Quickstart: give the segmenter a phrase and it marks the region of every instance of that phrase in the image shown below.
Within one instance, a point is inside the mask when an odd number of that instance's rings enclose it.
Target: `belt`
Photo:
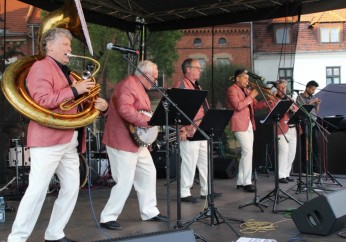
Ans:
[[[295,126],[296,125],[293,124],[289,125],[289,128],[294,128]]]

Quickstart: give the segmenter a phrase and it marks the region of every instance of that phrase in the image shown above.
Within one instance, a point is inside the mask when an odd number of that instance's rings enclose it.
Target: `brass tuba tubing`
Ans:
[[[87,98],[89,104],[84,106],[82,111],[74,114],[61,110],[58,112],[39,106],[30,96],[25,87],[25,79],[33,63],[44,58],[43,53],[39,46],[39,53],[40,54],[20,59],[8,66],[5,71],[1,83],[1,87],[4,95],[11,105],[19,112],[28,118],[42,125],[53,128],[62,129],[73,129],[85,126],[95,121],[101,112],[94,107],[94,100],[97,94],[96,95],[93,89],[91,96]],[[38,37],[40,41],[45,32],[54,27],[69,29],[75,37],[85,43],[86,39],[85,33],[81,25],[81,21],[77,7],[73,0],[66,0],[64,5],[62,7],[51,12],[42,20]],[[75,80],[79,81],[83,78],[79,74],[71,70],[71,74]],[[98,62],[93,60],[97,65],[97,72],[100,66]],[[74,55],[70,57],[80,57]],[[84,102],[85,98],[81,100]]]
[[[86,93],[80,96],[79,98],[75,99],[71,98],[64,101],[60,104],[60,109],[66,111],[70,110],[75,107],[89,99],[91,100],[90,105],[92,105],[94,100],[98,95],[101,89],[99,84],[96,84],[94,88],[91,89],[89,93]],[[79,81],[81,81],[85,78],[90,78],[96,83],[94,76],[99,71],[100,67],[100,66],[99,62],[92,58],[85,56],[76,55],[69,53],[68,52],[67,56],[70,57],[86,59],[91,61],[95,63],[96,65],[96,70],[88,77],[82,77],[84,78]]]

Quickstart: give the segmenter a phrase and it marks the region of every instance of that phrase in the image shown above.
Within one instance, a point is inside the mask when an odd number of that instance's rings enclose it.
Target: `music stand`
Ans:
[[[313,108],[315,106],[313,105],[302,105],[294,114],[287,123],[287,124],[292,125],[292,124],[296,125],[297,129],[297,138],[298,160],[299,168],[298,175],[296,195],[302,191],[302,185],[303,183],[301,178],[302,170],[301,150],[301,140],[300,138],[301,122],[303,119],[307,119],[309,114]]]
[[[176,146],[175,144],[176,152],[176,169],[177,191],[177,228],[181,227],[181,215],[180,186],[181,172],[179,140],[179,125],[190,125],[193,119],[196,115],[207,95],[208,91],[202,90],[194,90],[186,89],[172,88],[166,90],[165,96],[162,97],[148,124],[152,126],[166,126],[165,135],[166,143],[169,140],[168,125],[175,125],[176,139]],[[170,210],[169,181],[170,177],[169,150],[169,146],[166,144],[166,165],[167,199],[167,203],[168,215]],[[169,111],[169,104],[167,101],[167,97],[171,100],[171,104],[174,108]]]
[[[279,201],[280,196],[280,192],[287,196],[285,200],[290,199],[296,202],[300,205],[302,205],[303,204],[279,188],[278,169],[278,138],[277,133],[278,135],[278,129],[279,121],[288,110],[292,104],[293,102],[290,100],[280,100],[276,105],[263,121],[262,119],[260,122],[266,124],[275,124],[273,125],[274,133],[273,131],[274,145],[274,149],[275,171],[275,186],[274,190],[269,193],[265,196],[259,201],[260,203],[265,200],[269,198],[271,201],[271,197],[274,197],[273,203],[273,212],[278,212],[278,210],[276,210],[276,206]]]
[[[234,110],[225,110],[209,109],[203,118],[199,126],[201,130],[205,131],[205,133],[211,138],[208,141],[208,153],[209,157],[208,162],[208,196],[207,194],[208,202],[208,207],[201,213],[197,216],[191,220],[185,223],[184,226],[189,226],[193,223],[202,219],[210,217],[210,225],[212,226],[220,224],[219,217],[239,236],[240,236],[239,232],[234,229],[228,220],[235,220],[240,222],[244,222],[244,220],[238,219],[230,219],[223,216],[214,206],[213,187],[213,141],[219,138],[233,114]],[[195,132],[194,136],[191,138],[189,138],[190,141],[205,140],[207,139],[199,132]],[[217,223],[214,223],[214,218],[215,218]]]
[[[319,120],[324,128],[327,130],[331,132],[334,131],[338,131],[339,127],[337,126],[340,121],[344,119],[344,116],[342,115],[338,115],[334,116],[330,116],[324,117],[325,118]],[[333,183],[331,184],[336,185],[342,187],[342,185],[337,179],[332,176],[328,169],[328,155],[327,151],[328,149],[327,144],[328,143],[324,142],[324,159],[326,162],[325,167],[325,171],[322,176],[324,176],[324,178],[320,176],[319,181],[322,181],[320,182],[323,186],[323,184],[322,180],[324,179],[327,181],[329,178]]]

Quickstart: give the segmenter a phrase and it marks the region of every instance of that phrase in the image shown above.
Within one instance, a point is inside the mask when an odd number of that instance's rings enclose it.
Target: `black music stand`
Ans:
[[[329,169],[328,160],[328,149],[327,144],[328,143],[324,142],[324,159],[326,162],[325,166],[325,170],[323,173],[323,175],[321,174],[318,182],[323,185],[323,179],[327,181],[329,179],[331,180],[333,185],[337,185],[341,187],[342,187],[342,185],[337,179],[332,176],[328,169]],[[334,116],[328,116],[321,119],[319,121],[325,129],[331,132],[336,131],[339,129],[338,126],[337,126],[340,121],[344,119],[344,116],[342,115],[338,115]]]
[[[273,125],[274,133],[273,131],[274,145],[274,149],[275,171],[275,186],[274,190],[269,193],[259,201],[260,203],[265,200],[268,199],[272,200],[274,202],[273,207],[273,212],[277,212],[276,207],[277,203],[279,203],[280,193],[282,193],[286,196],[284,200],[290,199],[296,202],[300,205],[302,205],[303,204],[291,196],[287,193],[280,189],[279,185],[278,172],[278,135],[277,137],[278,131],[279,121],[288,110],[292,104],[293,102],[290,100],[280,100],[264,120],[261,120],[261,123],[268,124],[275,124]],[[271,199],[271,197],[274,197],[274,200]]]
[[[192,120],[196,115],[207,95],[208,91],[202,90],[196,90],[172,88],[173,89],[167,89],[165,94],[160,101],[148,124],[152,126],[166,126],[165,135],[166,143],[169,140],[168,125],[175,125],[176,139],[175,151],[176,157],[176,169],[177,191],[177,226],[178,228],[182,227],[181,220],[181,200],[180,186],[181,172],[179,140],[179,125],[190,125]],[[169,209],[170,209],[169,200],[170,202],[169,189],[170,170],[169,157],[169,146],[166,144],[166,169],[167,191],[167,204],[168,214],[170,214]],[[167,103],[166,96],[170,99],[172,103]],[[171,109],[169,105],[174,105]],[[186,118],[183,114],[184,114],[188,117]],[[196,235],[198,237],[202,236]]]
[[[232,110],[225,110],[209,109],[203,118],[199,126],[210,138],[208,141],[208,153],[209,157],[208,162],[208,196],[207,194],[208,202],[208,208],[207,208],[197,216],[191,220],[186,222],[184,226],[189,226],[193,223],[202,219],[210,217],[210,225],[212,226],[220,224],[219,217],[239,236],[240,236],[239,232],[234,229],[228,220],[233,220],[241,222],[245,221],[241,219],[233,219],[224,217],[217,209],[214,205],[213,188],[213,140],[217,140],[220,136],[228,123],[234,111]],[[197,131],[192,138],[189,138],[190,141],[205,140],[207,139],[201,133]],[[214,223],[214,218],[215,218],[217,223]]]
[[[297,129],[297,135],[298,163],[299,165],[298,170],[298,176],[296,194],[302,192],[302,186],[304,183],[301,178],[302,176],[302,169],[301,150],[301,142],[300,135],[301,123],[303,119],[307,119],[309,114],[313,108],[315,106],[313,105],[302,105],[294,114],[290,119],[287,124],[296,125]]]

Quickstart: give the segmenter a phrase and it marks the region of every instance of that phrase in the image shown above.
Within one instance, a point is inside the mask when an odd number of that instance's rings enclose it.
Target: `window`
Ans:
[[[196,46],[201,46],[202,44],[202,40],[199,38],[195,38],[193,41],[193,45]]]
[[[340,84],[340,67],[326,67],[326,85],[331,84]]]
[[[227,44],[227,42],[226,38],[221,37],[221,38],[218,39],[218,43],[219,45],[223,45],[223,46]]]
[[[214,64],[219,65],[230,65],[230,61],[229,58],[217,58],[216,61],[216,63]]]
[[[291,28],[289,26],[285,26],[283,27],[277,27],[275,30],[276,45],[277,44],[290,44],[291,40]]]
[[[287,88],[292,94],[293,86],[293,68],[279,68],[279,79],[285,79],[287,83]]]
[[[321,26],[320,29],[320,39],[321,43],[339,43],[340,41],[340,27],[338,26]]]

